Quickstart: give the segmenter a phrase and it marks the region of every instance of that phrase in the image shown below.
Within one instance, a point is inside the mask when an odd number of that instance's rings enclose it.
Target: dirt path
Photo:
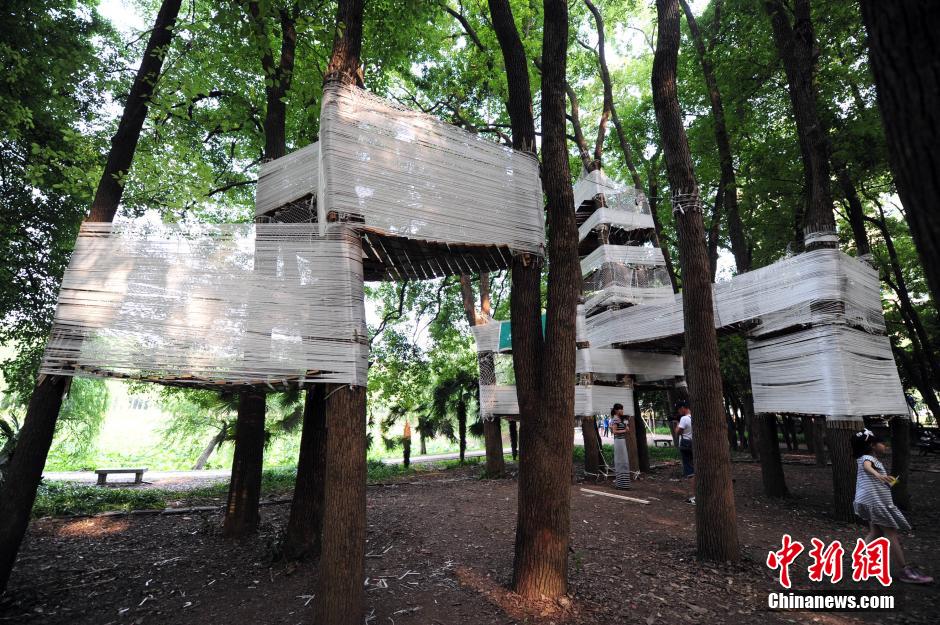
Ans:
[[[940,606],[940,587],[902,587],[904,611],[882,614],[768,612],[765,593],[776,584],[774,574],[763,565],[768,550],[778,548],[784,531],[808,542],[811,536],[853,544],[861,530],[832,521],[827,515],[830,471],[811,466],[787,465],[787,478],[796,496],[781,503],[761,496],[759,465],[737,462],[733,468],[744,561],[733,565],[704,565],[695,561],[694,507],[684,502],[682,484],[673,479],[676,467],[662,468],[636,484],[631,496],[650,500],[649,506],[583,492],[582,487],[615,492],[604,485],[583,484],[572,487],[572,552],[569,560],[572,602],[561,614],[526,612],[503,587],[511,573],[516,487],[515,480],[480,481],[471,468],[368,489],[367,622],[373,625],[555,623],[565,620],[584,624],[729,622],[768,625],[787,623],[934,623]],[[82,625],[117,623],[191,624],[246,623],[293,625],[311,621],[316,568],[309,566],[294,567],[277,562],[276,541],[286,522],[286,505],[263,508],[263,527],[258,537],[240,544],[227,543],[218,533],[218,515],[205,513],[170,516],[118,516],[68,520],[47,518],[32,524],[0,615],[0,622]],[[940,546],[940,509],[937,499],[938,474],[918,471],[911,480],[920,498],[911,519],[918,531],[905,542],[910,559],[937,574],[935,556]],[[797,585],[808,585],[805,572],[794,570]]]

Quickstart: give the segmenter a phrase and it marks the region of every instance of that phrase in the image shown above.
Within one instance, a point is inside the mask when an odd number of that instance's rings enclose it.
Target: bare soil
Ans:
[[[647,499],[649,506],[584,492],[582,487],[616,493],[610,486],[583,482],[572,486],[572,548],[569,563],[570,599],[526,603],[505,589],[511,575],[516,499],[516,480],[483,481],[477,478],[478,466],[368,488],[368,520],[366,622],[374,625],[554,623],[604,624],[703,623],[936,623],[940,607],[940,586],[895,586],[902,608],[892,612],[845,613],[771,612],[766,607],[767,591],[777,588],[776,575],[764,565],[768,550],[779,549],[783,532],[807,543],[811,537],[842,541],[849,552],[864,528],[836,522],[828,514],[831,472],[790,455],[785,474],[794,497],[772,501],[761,494],[759,465],[748,462],[734,463],[735,490],[743,561],[733,564],[702,564],[695,560],[694,506],[685,502],[685,490],[674,464],[660,467],[636,483],[629,496]],[[263,507],[263,525],[257,537],[235,544],[219,535],[219,513],[203,511],[171,515],[138,514],[39,520],[32,523],[7,593],[0,604],[0,622],[31,624],[295,624],[312,622],[316,565],[292,565],[279,560],[277,546],[288,512],[286,504]],[[938,575],[935,555],[940,545],[940,510],[936,468],[917,458],[911,484],[916,507],[909,515],[916,532],[904,540],[909,560]],[[797,587],[833,588],[808,582],[805,553],[791,570]],[[875,585],[842,582],[838,589],[876,589]]]

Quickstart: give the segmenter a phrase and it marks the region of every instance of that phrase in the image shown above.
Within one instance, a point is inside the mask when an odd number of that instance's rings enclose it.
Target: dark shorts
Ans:
[[[683,476],[687,478],[693,476],[694,474],[693,452],[691,448],[685,449],[680,447],[679,449],[682,462]]]

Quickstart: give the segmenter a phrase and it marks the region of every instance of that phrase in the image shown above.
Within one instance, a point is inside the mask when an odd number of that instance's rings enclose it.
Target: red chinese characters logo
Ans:
[[[784,534],[782,538],[782,545],[781,550],[769,552],[766,561],[767,566],[771,569],[779,569],[779,583],[785,588],[791,588],[791,583],[789,571],[789,567],[804,550],[804,546],[799,541],[793,541],[789,534]]]
[[[866,581],[871,578],[878,580],[885,587],[889,586],[892,581],[890,570],[890,544],[887,538],[880,537],[866,544],[864,539],[858,538],[852,554],[853,581]]]
[[[881,537],[867,543],[862,539],[858,539],[851,555],[852,580],[857,582],[875,579],[886,588],[892,581],[890,570],[890,544],[887,538]],[[840,582],[843,577],[843,558],[846,552],[840,541],[836,540],[828,544],[817,538],[811,538],[811,549],[806,553],[812,561],[807,569],[810,582],[821,582],[826,580],[834,584]],[[804,546],[801,542],[793,540],[789,534],[783,534],[781,549],[768,552],[766,563],[770,569],[779,571],[779,583],[784,588],[791,589],[792,583],[789,568],[804,551]]]
[[[815,582],[821,582],[825,576],[832,583],[838,583],[843,578],[843,564],[842,559],[845,552],[839,540],[834,541],[827,546],[824,542],[816,538],[811,538],[812,549],[808,553],[814,562],[808,567],[809,579]]]

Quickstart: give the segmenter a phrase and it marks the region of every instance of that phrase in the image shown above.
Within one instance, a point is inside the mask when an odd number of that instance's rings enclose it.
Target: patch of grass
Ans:
[[[677,448],[671,447],[658,447],[650,446],[648,449],[651,462],[674,460],[678,460],[679,456]],[[584,448],[579,446],[575,446],[573,452],[573,458],[575,463],[584,463]],[[609,463],[613,461],[613,447],[610,443],[603,445],[603,452]]]
[[[166,507],[169,491],[157,489],[105,488],[63,482],[49,482],[43,481],[39,487],[32,512],[33,517],[70,515],[75,514],[84,514],[115,510],[157,509]]]

